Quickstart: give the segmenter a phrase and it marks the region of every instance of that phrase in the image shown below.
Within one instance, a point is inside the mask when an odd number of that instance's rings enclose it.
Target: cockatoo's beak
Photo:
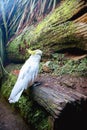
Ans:
[[[29,54],[34,55],[35,53],[36,52],[29,49],[26,49]]]

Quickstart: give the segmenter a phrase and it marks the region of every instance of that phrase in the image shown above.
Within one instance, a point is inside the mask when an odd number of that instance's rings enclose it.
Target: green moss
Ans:
[[[27,97],[27,98],[23,96],[22,96],[19,101],[19,106],[22,116],[26,118],[24,119],[28,120],[26,121],[34,125],[37,130],[48,130],[49,126],[48,121],[48,117],[47,113],[43,110],[41,108],[38,104],[37,106],[37,103],[33,102],[31,98]]]
[[[2,83],[3,83],[1,87],[1,93],[7,100],[9,96],[14,85],[17,78],[16,76],[10,74],[7,78],[7,76],[3,79]]]
[[[48,115],[46,111],[40,107],[37,103],[33,101],[32,95],[29,93],[29,95],[28,95],[24,92],[20,98],[20,99],[17,103],[13,104],[12,105],[13,108],[18,108],[20,112],[20,113],[27,122],[32,124],[37,130],[49,130]],[[0,92],[2,95],[6,100],[8,99],[12,89],[16,81],[17,77],[13,75],[9,75],[9,76],[4,78],[3,81],[3,83],[1,87],[1,92]]]
[[[57,60],[59,61],[55,60],[54,62],[52,62],[51,68],[52,66],[54,70],[53,73],[59,75],[68,74],[72,74],[82,76],[87,76],[87,58],[83,58],[83,59],[76,61],[67,59],[65,58],[64,60],[64,57],[62,57]]]
[[[51,59],[50,60],[49,67],[52,71],[53,76],[54,75],[57,75],[60,76],[58,75],[69,74],[81,76],[87,76],[87,57],[86,57],[82,59],[76,60],[78,61],[67,59],[69,58],[64,57],[64,54],[60,54],[56,53],[54,54],[53,54]],[[42,70],[44,62],[42,63],[40,63],[40,73],[41,73],[44,71]]]
[[[73,17],[75,11],[76,14],[77,10],[77,5],[79,9],[80,5],[81,7],[81,1],[79,5],[79,1],[73,0],[66,0],[57,8],[45,18],[36,26],[32,26],[26,29],[18,36],[12,41],[11,41],[7,47],[7,54],[9,59],[16,61],[22,61],[28,58],[28,56],[26,53],[26,47],[24,43],[24,39],[25,40],[29,48],[33,49],[37,49],[38,48],[44,51],[44,55],[45,54],[48,52],[52,52],[49,50],[58,50],[70,47],[79,47],[84,48],[86,47],[81,47],[85,45],[81,43],[83,42],[81,41],[85,41],[77,37],[76,34],[77,24],[70,21],[68,20]],[[21,46],[21,49],[18,47]],[[70,44],[67,43],[71,42],[70,43]],[[69,22],[66,22],[67,21]],[[74,44],[71,44],[72,43]]]

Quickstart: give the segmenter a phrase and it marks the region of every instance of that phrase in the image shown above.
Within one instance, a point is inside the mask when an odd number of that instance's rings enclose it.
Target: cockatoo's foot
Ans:
[[[31,86],[35,87],[38,86],[42,84],[41,82],[35,81],[33,85]]]

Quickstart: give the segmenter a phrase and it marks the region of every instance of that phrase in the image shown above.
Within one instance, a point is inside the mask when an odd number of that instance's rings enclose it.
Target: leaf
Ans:
[[[0,0],[0,4],[2,15],[4,25],[6,34],[6,42],[8,38],[8,32],[7,28],[6,17],[4,8],[4,4],[3,0],[2,1]]]
[[[0,56],[3,64],[4,60],[4,47],[2,39],[2,30],[0,28]]]

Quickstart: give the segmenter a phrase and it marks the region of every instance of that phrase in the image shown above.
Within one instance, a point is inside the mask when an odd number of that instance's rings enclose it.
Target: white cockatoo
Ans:
[[[18,78],[14,86],[10,95],[9,99],[8,99],[10,103],[14,103],[18,101],[23,91],[27,89],[27,88],[33,84],[36,78],[38,73],[40,60],[42,55],[42,51],[40,50],[36,50],[32,51],[27,49],[28,51],[31,55],[29,58],[22,67],[19,74]]]

